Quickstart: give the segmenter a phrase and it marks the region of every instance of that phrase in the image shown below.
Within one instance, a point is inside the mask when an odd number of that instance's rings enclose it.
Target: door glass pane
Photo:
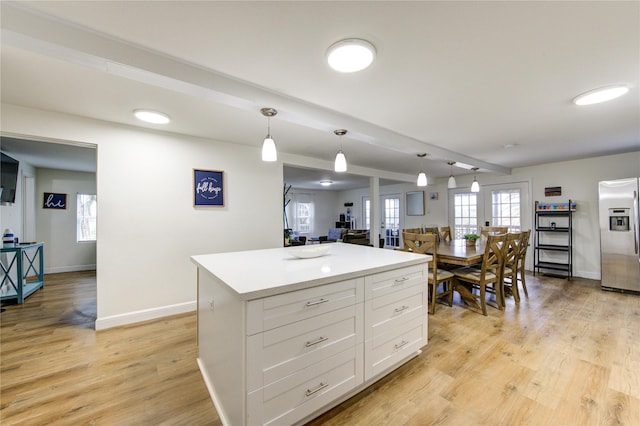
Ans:
[[[478,233],[477,222],[477,193],[460,193],[454,195],[454,239],[462,239],[465,234],[474,233]]]
[[[509,232],[521,232],[520,209],[520,189],[508,189],[504,190],[492,191],[492,226],[507,226]]]
[[[399,237],[400,215],[400,198],[384,198],[384,213],[385,235],[385,246],[398,247],[400,239]]]

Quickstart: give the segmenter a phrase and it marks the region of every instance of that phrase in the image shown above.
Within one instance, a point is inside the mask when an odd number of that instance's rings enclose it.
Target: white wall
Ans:
[[[430,185],[425,188],[420,188],[413,184],[408,183],[403,184],[380,186],[380,196],[396,194],[401,196],[402,225],[403,228],[408,228],[426,226],[447,226],[446,205],[446,184],[434,184]],[[363,197],[369,197],[369,187],[360,189],[338,192],[335,208],[338,213],[346,213],[346,208],[343,203],[353,202],[352,215],[357,218],[357,228],[364,228],[363,211],[362,203]],[[406,216],[406,193],[420,190],[424,191],[425,205],[425,214],[420,216]],[[438,193],[438,200],[432,200],[429,198],[431,193]]]
[[[97,315],[96,328],[104,328],[195,309],[196,291],[196,269],[189,257],[195,254],[274,247],[282,245],[282,163],[262,163],[258,146],[241,146],[215,141],[155,132],[62,114],[45,112],[3,104],[1,113],[3,132],[13,135],[97,144],[98,235],[97,240]],[[224,170],[225,208],[193,208],[193,168]]]
[[[600,279],[600,241],[598,217],[598,182],[604,180],[640,176],[640,151],[630,153],[527,167],[514,169],[511,173],[515,176],[526,176],[532,178],[532,200],[537,200],[543,202],[560,202],[570,199],[577,202],[577,210],[574,216],[574,275],[592,279]],[[559,197],[544,197],[544,187],[561,186],[563,194]]]
[[[77,193],[90,194],[96,194],[96,178],[95,173],[91,173],[39,168],[36,171],[36,233],[37,240],[45,243],[45,252],[44,261],[45,273],[52,273],[96,269],[96,242],[77,242],[77,212],[76,197]],[[42,209],[44,192],[67,193],[67,209]]]

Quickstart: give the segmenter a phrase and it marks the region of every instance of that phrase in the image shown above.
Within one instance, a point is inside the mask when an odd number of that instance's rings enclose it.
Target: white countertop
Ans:
[[[298,259],[290,253],[301,246],[236,252],[199,255],[190,257],[194,263],[220,280],[243,299],[248,300],[329,283],[339,280],[347,279],[391,269],[423,263],[429,261],[431,256],[344,243],[330,243],[331,248],[329,253],[320,257],[305,259]]]

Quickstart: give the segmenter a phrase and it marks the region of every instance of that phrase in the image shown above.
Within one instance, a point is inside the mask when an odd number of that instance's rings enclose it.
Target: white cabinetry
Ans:
[[[365,277],[366,298],[365,307],[365,381],[373,378],[417,351],[427,343],[427,323],[426,318],[428,296],[426,289],[426,269],[420,266],[415,266],[373,275]]]
[[[198,267],[198,313],[199,363],[203,376],[223,423],[231,425],[289,425],[314,417],[356,393],[419,353],[419,349],[427,343],[427,258],[422,255],[399,256],[385,250],[361,247],[356,253],[377,256],[369,267],[344,272],[345,259],[335,258],[331,267],[337,272],[300,289],[289,286],[279,287],[276,295],[270,287],[266,296],[254,293],[246,300],[219,277],[203,266],[204,259],[193,258]],[[309,271],[315,270],[313,262],[309,262]]]

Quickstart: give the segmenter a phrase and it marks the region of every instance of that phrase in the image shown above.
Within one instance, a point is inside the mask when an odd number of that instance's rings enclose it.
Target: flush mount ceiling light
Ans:
[[[321,186],[326,187],[330,186],[333,182],[330,180],[323,180],[321,181],[320,182]]]
[[[574,98],[573,103],[579,106],[590,105],[608,101],[624,95],[629,91],[629,87],[624,85],[616,85],[612,86],[607,86],[588,91]]]
[[[347,133],[347,129],[338,129],[333,132],[340,137],[340,149],[336,156],[334,166],[334,171],[339,172],[347,172],[347,165],[346,158],[342,150],[342,136]]]
[[[367,41],[360,39],[346,39],[337,42],[330,46],[327,52],[327,60],[330,67],[338,72],[349,73],[361,71],[369,66],[374,60],[376,52],[375,47]]]
[[[266,116],[268,120],[268,127],[267,134],[263,142],[262,149],[262,161],[269,162],[273,162],[277,161],[277,152],[276,148],[275,143],[270,134],[270,118],[276,115],[278,111],[273,108],[262,108],[261,111],[262,115]]]
[[[457,162],[453,161],[449,161],[448,164],[449,165],[450,165],[451,170],[450,175],[448,181],[448,189],[453,189],[457,188],[457,186],[455,178],[453,175],[453,165]]]
[[[476,177],[475,172],[480,169],[478,167],[474,167],[470,170],[474,171],[474,179],[472,183],[470,191],[475,193],[479,192],[480,188],[479,184]]]
[[[424,167],[422,167],[422,169],[419,174],[417,178],[417,186],[419,187],[423,187],[427,186],[428,183],[426,174],[424,171]],[[428,154],[424,153],[421,153],[423,154],[417,154],[418,157],[422,159],[422,164],[424,164],[424,158]]]
[[[142,121],[154,124],[166,124],[170,122],[170,117],[163,113],[155,111],[149,110],[140,109],[136,109],[134,112],[134,116],[138,119]]]

